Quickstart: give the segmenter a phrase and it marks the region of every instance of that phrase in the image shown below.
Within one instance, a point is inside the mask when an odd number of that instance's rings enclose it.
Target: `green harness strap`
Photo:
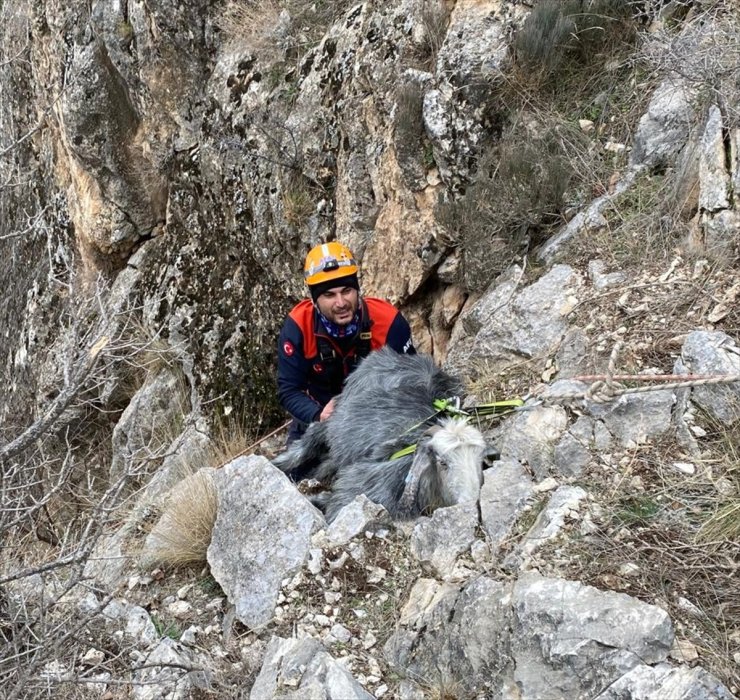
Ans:
[[[406,433],[418,427],[431,418],[441,413],[453,415],[485,417],[495,415],[500,416],[514,411],[523,406],[525,402],[519,398],[476,405],[464,410],[459,407],[459,397],[447,399],[436,399],[432,402],[436,412],[427,418],[407,429]],[[389,460],[394,460],[415,452],[417,444],[413,443],[391,454]]]

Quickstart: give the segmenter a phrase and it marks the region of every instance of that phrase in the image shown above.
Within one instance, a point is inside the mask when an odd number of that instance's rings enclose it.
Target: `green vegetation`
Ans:
[[[310,193],[305,187],[297,186],[285,190],[282,197],[284,218],[287,223],[296,229],[305,225],[310,217],[316,211],[316,205]]]
[[[645,524],[657,517],[661,509],[660,505],[653,497],[646,495],[636,495],[622,499],[617,504],[614,517],[622,524],[627,526]]]
[[[608,140],[627,143],[647,91],[637,95],[637,82],[644,79],[632,57],[639,23],[631,3],[602,0],[540,1],[518,29],[513,42],[513,60],[501,78],[472,80],[468,100],[478,100],[485,128],[475,169],[470,181],[440,199],[437,216],[463,254],[464,286],[471,291],[482,291],[508,265],[542,243],[579,208],[607,190],[609,178],[623,164],[626,156],[605,151],[602,144]],[[592,120],[587,129],[578,123],[581,119]]]
[[[178,642],[182,634],[182,631],[176,623],[172,621],[168,622],[161,619],[156,615],[152,615],[151,619],[157,633],[161,637],[168,637]]]
[[[514,42],[514,50],[521,77],[528,83],[555,90],[559,89],[563,80],[585,72],[591,66],[600,66],[605,55],[634,40],[636,29],[631,3],[619,0],[541,0],[526,19]]]

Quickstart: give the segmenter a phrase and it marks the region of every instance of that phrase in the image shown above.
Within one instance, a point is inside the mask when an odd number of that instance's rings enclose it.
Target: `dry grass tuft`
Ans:
[[[171,491],[157,521],[150,534],[146,547],[146,562],[169,566],[183,566],[204,564],[216,517],[218,504],[216,487],[213,481],[213,472],[237,457],[248,452],[254,443],[255,433],[252,424],[239,415],[233,414],[222,418],[213,426],[211,442],[207,454],[198,453],[197,462],[182,459],[181,466],[184,477]]]
[[[247,451],[257,438],[255,431],[245,419],[238,415],[233,414],[222,418],[214,427],[212,431],[212,440],[211,447],[207,462],[207,466],[214,468],[220,468],[238,456],[243,454]]]
[[[339,0],[331,2],[306,2],[302,0],[230,0],[226,4],[218,22],[227,44],[246,48],[268,60],[273,59],[280,53],[296,57],[317,44],[325,34],[327,29],[354,4],[351,0]]]
[[[714,435],[712,451],[716,461],[712,468],[712,478],[714,479],[718,495],[716,500],[712,505],[712,511],[702,525],[697,535],[698,540],[704,542],[719,542],[740,543],[740,416],[731,427],[719,425],[717,421],[710,421],[709,424],[714,431],[709,433],[710,440]]]
[[[280,4],[274,0],[245,0],[226,2],[223,13],[217,23],[224,35],[228,44],[246,46],[256,52],[265,53],[272,53],[275,49],[275,42],[272,34],[278,25],[281,9]]]
[[[150,552],[151,559],[163,565],[174,566],[200,565],[207,561],[207,553],[217,513],[217,495],[211,469],[201,469],[179,483],[171,492],[160,519],[150,533],[150,541],[155,543]]]
[[[287,223],[294,228],[298,228],[304,226],[316,209],[316,205],[308,191],[305,188],[297,187],[285,189],[282,199],[284,218]]]
[[[582,75],[617,49],[633,42],[637,33],[636,17],[630,4],[620,0],[542,0],[534,8],[515,37],[514,50],[522,81],[539,88],[559,89],[559,84],[576,76]]]

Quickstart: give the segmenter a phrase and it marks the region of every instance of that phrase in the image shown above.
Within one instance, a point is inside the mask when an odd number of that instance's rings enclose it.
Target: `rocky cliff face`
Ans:
[[[491,429],[507,461],[493,485],[488,478],[479,512],[443,516],[410,538],[397,534],[405,590],[373,584],[384,596],[404,596],[403,630],[356,630],[332,594],[320,622],[288,608],[277,621],[268,609],[289,594],[316,603],[317,585],[332,587],[332,570],[394,571],[376,552],[365,558],[351,538],[314,542],[322,518],[285,536],[304,542],[291,567],[271,570],[259,625],[284,636],[291,620],[332,650],[364,648],[362,684],[313,641],[304,648],[253,630],[234,647],[230,621],[209,659],[162,643],[149,614],[126,601],[100,619],[101,602],[76,595],[90,580],[112,596],[122,581],[144,589],[129,567],[171,486],[205,462],[220,432],[239,426],[256,436],[284,418],[274,399],[274,341],[284,313],[303,293],[299,271],[307,248],[323,240],[340,238],[361,258],[363,290],[397,303],[411,321],[417,346],[465,377],[477,398],[531,392],[539,384],[607,371],[612,351],[629,373],[736,373],[740,164],[737,17],[725,2],[563,3],[471,0],[334,3],[163,0],[69,3],[52,0],[1,0],[0,9],[0,273],[6,291],[0,314],[0,462],[4,469],[2,535],[18,542],[4,559],[0,579],[19,587],[0,595],[1,635],[33,659],[26,674],[4,660],[18,697],[25,677],[53,684],[80,678],[78,657],[50,671],[32,608],[52,585],[55,606],[72,590],[76,608],[105,640],[117,625],[137,651],[136,696],[147,697],[147,662],[210,669],[221,654],[240,653],[245,672],[262,667],[255,698],[322,688],[327,677],[348,698],[391,692],[413,698],[430,679],[456,696],[487,693],[542,697],[544,682],[564,697],[660,697],[671,687],[719,698],[725,691],[701,669],[671,670],[665,662],[674,639],[662,614],[557,578],[569,575],[678,608],[635,584],[625,572],[594,571],[570,548],[545,550],[553,565],[535,556],[540,540],[556,541],[563,524],[584,518],[580,537],[600,532],[632,542],[604,513],[603,498],[629,483],[618,510],[643,528],[658,485],[646,475],[655,460],[696,470],[702,459],[723,460],[701,439],[737,425],[736,388],[665,391],[565,408],[554,400]],[[584,597],[584,609],[601,619],[611,607],[647,620],[637,642],[609,636],[613,618],[584,632],[589,654],[570,646],[569,630],[589,625],[576,605],[551,622],[548,595]],[[737,471],[704,469],[684,524],[737,502]],[[705,658],[727,683],[738,681],[726,660],[737,651],[736,600],[722,588],[733,572],[722,570],[713,621],[721,620],[730,656]],[[188,694],[203,678],[155,677],[163,693]],[[243,562],[222,562],[220,552],[208,557],[225,591]],[[452,526],[470,534],[442,552],[434,545]],[[264,463],[250,464],[278,489],[290,490]],[[470,609],[489,610],[490,631],[472,625]],[[288,669],[292,660],[315,670],[302,680]],[[680,638],[712,646],[689,625]],[[658,457],[653,447],[669,442],[676,455]],[[387,652],[380,663],[371,651],[381,636]],[[390,680],[390,667],[406,675],[406,685]],[[471,558],[447,580],[458,556]],[[556,396],[588,389],[561,385]],[[660,488],[674,494],[675,472]],[[492,573],[504,559],[504,583]],[[40,574],[61,572],[51,585]],[[531,567],[550,578],[530,578]]]

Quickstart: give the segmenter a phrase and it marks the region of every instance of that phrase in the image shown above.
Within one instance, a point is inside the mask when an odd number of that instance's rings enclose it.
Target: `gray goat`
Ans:
[[[333,413],[327,421],[311,424],[304,435],[272,462],[284,472],[302,471],[302,475],[331,483],[331,491],[313,499],[316,504],[323,507],[328,521],[332,521],[339,511],[361,493],[383,505],[394,518],[409,518],[429,513],[438,507],[477,499],[482,482],[482,470],[498,457],[497,451],[487,444],[479,430],[460,417],[440,417],[432,401],[462,394],[462,385],[458,380],[437,367],[429,355],[400,355],[387,347],[369,355],[347,380]],[[416,444],[414,453],[390,459],[398,449]]]

